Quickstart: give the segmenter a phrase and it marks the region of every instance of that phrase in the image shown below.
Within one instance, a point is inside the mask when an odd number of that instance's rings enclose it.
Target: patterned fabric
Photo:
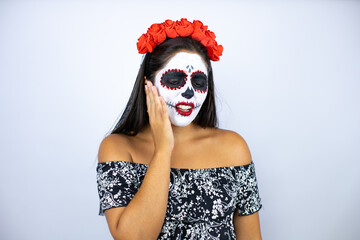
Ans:
[[[237,207],[238,215],[247,215],[252,214],[260,210],[262,206],[257,184],[254,162],[249,163],[251,164],[240,166],[199,169],[187,169],[171,168],[168,203],[165,220],[160,235],[157,239],[236,239],[233,223],[233,213]],[[97,179],[100,202],[100,210],[99,215],[104,215],[105,210],[116,207],[127,206],[140,187],[149,165],[136,163],[120,161],[114,161],[112,162],[98,163],[97,168]]]

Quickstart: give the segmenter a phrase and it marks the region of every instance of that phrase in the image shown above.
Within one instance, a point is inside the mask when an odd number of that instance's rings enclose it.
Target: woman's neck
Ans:
[[[190,141],[199,136],[200,132],[204,130],[204,129],[192,123],[190,123],[190,124],[184,127],[174,126],[176,125],[171,124],[173,132],[175,144]],[[138,133],[138,136],[147,140],[152,141],[152,138],[150,125],[148,125],[144,130]]]
[[[183,142],[188,141],[194,139],[198,134],[198,130],[199,132],[200,128],[192,123],[190,123],[190,124],[184,127],[182,127],[176,126],[172,124],[173,133],[174,135],[174,139],[175,143]]]

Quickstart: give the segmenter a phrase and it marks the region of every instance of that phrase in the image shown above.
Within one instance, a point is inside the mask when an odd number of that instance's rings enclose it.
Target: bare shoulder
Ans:
[[[218,142],[222,147],[222,151],[227,160],[228,164],[235,166],[246,165],[251,163],[252,159],[249,147],[245,140],[241,135],[236,132],[231,130],[221,129],[217,129],[215,134],[216,138],[216,142]]]
[[[121,134],[111,134],[103,139],[99,147],[98,157],[98,161],[100,162],[121,161],[125,161],[132,162],[132,160],[130,152],[130,146],[128,136]]]

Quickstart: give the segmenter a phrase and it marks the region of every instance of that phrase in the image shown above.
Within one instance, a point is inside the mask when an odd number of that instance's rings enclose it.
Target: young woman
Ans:
[[[140,37],[137,45],[140,53],[146,53],[137,77],[133,91],[123,114],[113,131],[100,144],[98,157],[97,178],[100,201],[100,216],[105,214],[111,234],[116,239],[261,239],[260,226],[258,212],[262,206],[257,184],[254,163],[245,140],[236,132],[218,128],[215,104],[213,74],[210,60],[217,61],[222,53],[222,46],[217,44],[214,33],[210,31],[199,21],[188,22],[185,18],[175,22],[168,20],[163,23],[153,25]]]

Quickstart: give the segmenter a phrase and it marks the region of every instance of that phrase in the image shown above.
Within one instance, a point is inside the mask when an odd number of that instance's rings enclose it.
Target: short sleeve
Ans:
[[[249,215],[254,213],[258,211],[262,208],[262,205],[257,182],[254,162],[252,162],[248,165],[241,166],[240,171],[237,171],[236,178],[238,186],[236,207],[237,207],[239,216]]]
[[[111,208],[127,206],[128,204],[134,196],[138,189],[138,181],[137,177],[136,170],[133,165],[129,162],[110,162],[98,163],[96,170],[97,170],[97,181],[98,191],[100,203],[99,215],[104,215],[104,211]]]

